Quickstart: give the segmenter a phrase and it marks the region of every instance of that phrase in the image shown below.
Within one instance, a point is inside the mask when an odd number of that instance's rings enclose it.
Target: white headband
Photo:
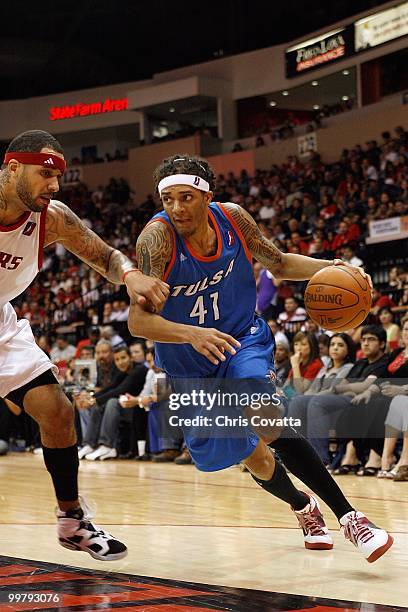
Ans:
[[[209,192],[210,188],[209,183],[200,177],[195,175],[189,174],[176,174],[165,177],[161,180],[158,185],[158,190],[160,195],[165,188],[170,187],[176,185],[186,185],[191,186],[197,189],[205,192]]]

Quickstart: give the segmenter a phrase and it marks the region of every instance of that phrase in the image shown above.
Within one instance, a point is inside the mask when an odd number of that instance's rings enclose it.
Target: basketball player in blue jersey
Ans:
[[[202,379],[203,383],[223,379],[236,380],[255,379],[262,393],[268,389],[271,397],[269,413],[275,415],[279,412],[271,398],[276,397],[270,375],[273,370],[274,339],[266,323],[255,314],[256,289],[252,269],[252,258],[256,259],[276,277],[291,280],[307,280],[324,267],[338,263],[294,254],[281,253],[273,244],[264,238],[251,216],[239,206],[231,203],[223,204],[211,202],[216,178],[206,159],[176,155],[163,161],[154,174],[155,186],[165,210],[157,214],[142,231],[136,246],[138,266],[145,274],[162,279],[170,285],[170,294],[161,312],[156,313],[139,304],[131,304],[129,328],[133,336],[141,336],[156,341],[156,362],[167,374],[175,391],[183,380]],[[394,539],[386,532],[378,528],[351,506],[308,442],[292,428],[278,429],[241,428],[240,436],[220,437],[210,434],[205,438],[205,428],[184,427],[185,440],[197,469],[205,471],[219,470],[241,462],[248,468],[256,482],[265,490],[289,504],[296,515],[304,534],[305,547],[311,549],[332,549],[333,543],[320,511],[317,499],[295,488],[282,465],[275,461],[269,446],[276,449],[289,470],[325,501],[337,516],[344,533],[370,563],[375,561],[389,549]]]

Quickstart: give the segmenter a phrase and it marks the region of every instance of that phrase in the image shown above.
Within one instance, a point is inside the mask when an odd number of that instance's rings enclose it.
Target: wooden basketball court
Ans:
[[[335,546],[332,551],[309,551],[304,548],[302,536],[294,516],[285,505],[257,487],[249,475],[235,468],[212,474],[199,473],[194,467],[129,461],[81,462],[80,487],[86,499],[97,506],[96,521],[129,545],[129,557],[117,562],[101,563],[84,554],[65,550],[57,544],[51,482],[40,457],[25,452],[0,457],[1,512],[0,517],[0,610],[96,610],[103,609],[172,611],[211,610],[305,610],[355,609],[371,611],[408,609],[408,519],[408,486],[403,483],[351,476],[338,477],[338,481],[354,506],[367,514],[372,521],[389,530],[396,540],[392,549],[376,563],[369,565],[339,532],[336,518],[322,505],[326,521],[333,533]],[[66,597],[62,603],[10,603],[6,596],[19,592],[51,592]],[[91,571],[75,573],[69,565]],[[35,562],[58,564],[50,566]]]

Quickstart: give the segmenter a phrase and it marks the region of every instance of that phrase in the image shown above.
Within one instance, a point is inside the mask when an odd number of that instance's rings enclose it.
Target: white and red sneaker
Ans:
[[[299,511],[294,511],[304,535],[304,540],[305,548],[315,550],[329,550],[333,548],[333,542],[323,518],[317,499],[312,496],[305,493],[309,497],[310,501],[305,508]]]
[[[346,539],[350,540],[363,555],[369,563],[372,563],[381,557],[393,544],[393,537],[384,530],[377,527],[372,523],[368,519],[362,512],[356,511],[352,511],[343,516],[340,520],[340,525]]]

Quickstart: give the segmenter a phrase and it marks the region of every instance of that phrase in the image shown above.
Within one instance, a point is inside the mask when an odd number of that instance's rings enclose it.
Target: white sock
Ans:
[[[143,456],[145,454],[146,444],[146,440],[138,440],[137,443],[138,450],[138,454],[139,456]]]

